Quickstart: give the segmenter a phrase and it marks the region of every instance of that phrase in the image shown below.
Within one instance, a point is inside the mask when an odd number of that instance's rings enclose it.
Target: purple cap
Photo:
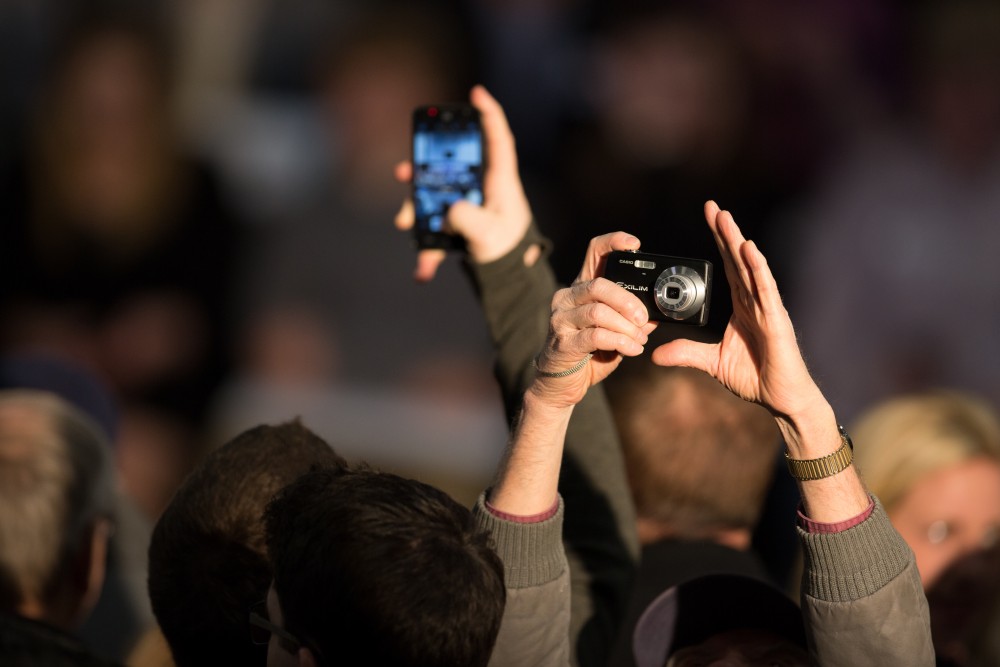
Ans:
[[[682,648],[698,645],[717,634],[742,629],[767,631],[806,649],[805,631],[800,609],[793,601],[775,587],[750,577],[728,574],[713,574],[695,578],[668,589],[657,597],[645,610],[637,623],[633,636],[633,650],[637,667],[663,667],[669,657]]]

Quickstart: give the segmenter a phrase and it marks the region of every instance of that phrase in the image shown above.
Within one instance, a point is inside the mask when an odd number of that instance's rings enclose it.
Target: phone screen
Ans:
[[[480,206],[483,201],[482,185],[483,157],[482,135],[478,112],[469,105],[422,106],[413,113],[413,198],[416,220],[415,231],[418,247],[456,249],[465,247],[461,237],[447,233],[444,229],[448,208],[462,198]]]

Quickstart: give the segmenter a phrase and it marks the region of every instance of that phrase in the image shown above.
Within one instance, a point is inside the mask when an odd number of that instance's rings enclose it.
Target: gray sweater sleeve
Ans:
[[[507,599],[500,630],[490,662],[490,667],[564,667],[569,664],[569,632],[570,604],[569,573],[561,538],[564,512],[561,498],[558,512],[547,520],[535,523],[515,523],[493,515],[485,506],[484,496],[480,495],[473,512],[479,527],[492,535],[495,548],[503,563],[507,593]]]
[[[845,531],[832,534],[811,534],[799,529],[804,555],[805,568],[803,576],[802,607],[813,663],[825,667],[868,665],[909,667],[934,666],[935,657],[931,639],[928,607],[912,552],[890,523],[881,504],[876,498],[874,511],[864,522]]]
[[[625,608],[639,553],[634,510],[628,490],[619,439],[602,385],[594,386],[574,410],[568,429],[559,487],[566,504],[564,539],[571,574],[572,614],[570,634],[574,665],[606,665]],[[551,302],[558,285],[545,253],[532,267],[524,266],[524,251],[535,242],[547,250],[547,243],[533,225],[519,246],[502,258],[487,264],[466,263],[466,269],[483,306],[496,351],[495,371],[511,424],[519,411],[524,392],[534,378],[531,361],[542,348],[548,332]]]

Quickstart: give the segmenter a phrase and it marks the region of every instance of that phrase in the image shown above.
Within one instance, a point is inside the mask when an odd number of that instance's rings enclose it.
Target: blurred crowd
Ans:
[[[472,85],[482,83],[503,105],[516,139],[521,177],[559,282],[572,282],[591,237],[621,228],[642,240],[644,251],[711,260],[718,269],[705,341],[719,340],[733,309],[718,249],[700,217],[705,200],[719,200],[769,258],[812,375],[856,440],[873,444],[857,454],[865,479],[917,556],[940,646],[959,665],[1000,651],[984,628],[997,628],[1000,573],[994,548],[1000,528],[1000,353],[1000,282],[992,277],[1000,228],[1000,4],[987,1],[876,0],[764,1],[434,0],[413,1],[237,0],[122,1],[0,0],[0,256],[0,370],[3,386],[54,390],[97,418],[112,446],[117,499],[117,596],[132,608],[130,625],[88,623],[81,631],[94,650],[123,662],[153,620],[144,588],[149,534],[183,480],[216,446],[251,426],[300,417],[349,460],[364,460],[438,486],[468,506],[489,481],[509,429],[492,376],[492,342],[459,256],[450,256],[431,285],[414,282],[415,245],[391,223],[409,189],[392,179],[393,167],[410,156],[410,111],[420,104],[465,100]],[[784,587],[795,587],[794,533],[767,533],[795,512],[795,488],[781,481],[773,428],[720,403],[718,409],[764,446],[760,470],[731,470],[748,488],[722,482],[714,497],[738,515],[724,543],[741,551],[771,539],[747,569]],[[694,502],[695,488],[663,500],[651,432],[721,429],[695,420],[669,387],[662,423],[633,426],[650,379],[635,365],[646,386],[608,383],[626,454],[644,545],[688,532],[679,504]],[[660,343],[692,332],[665,325],[654,334]],[[982,598],[963,612],[952,610],[972,587]],[[695,444],[684,460],[696,463],[703,446]]]

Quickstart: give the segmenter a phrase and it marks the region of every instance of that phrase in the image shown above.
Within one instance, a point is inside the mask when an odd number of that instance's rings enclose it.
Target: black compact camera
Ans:
[[[636,295],[646,306],[651,320],[704,326],[708,322],[713,269],[713,265],[709,261],[629,251],[613,251],[607,256],[604,277]]]

